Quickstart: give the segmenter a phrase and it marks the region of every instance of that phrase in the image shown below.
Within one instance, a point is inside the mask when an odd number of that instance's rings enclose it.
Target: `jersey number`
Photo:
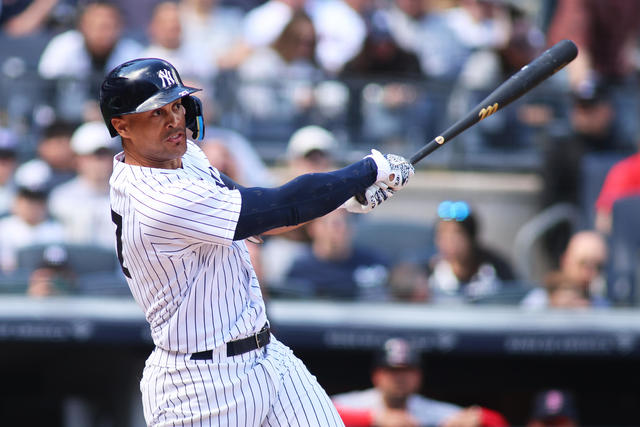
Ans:
[[[116,226],[116,234],[117,256],[122,270],[126,277],[131,278],[129,271],[124,265],[123,261],[122,246],[122,216],[111,210],[111,215],[112,221]]]

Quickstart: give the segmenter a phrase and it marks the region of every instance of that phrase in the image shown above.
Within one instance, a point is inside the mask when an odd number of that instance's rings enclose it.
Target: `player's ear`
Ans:
[[[121,137],[126,138],[128,138],[128,129],[129,129],[127,120],[126,120],[122,117],[114,117],[112,118],[111,119],[111,124]]]

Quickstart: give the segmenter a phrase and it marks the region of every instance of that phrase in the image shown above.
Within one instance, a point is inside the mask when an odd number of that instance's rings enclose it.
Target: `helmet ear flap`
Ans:
[[[182,104],[185,109],[185,115],[186,127],[192,131],[192,139],[197,140],[203,140],[205,131],[204,126],[204,122],[202,114],[202,105],[200,100],[194,96],[187,95],[182,98]]]

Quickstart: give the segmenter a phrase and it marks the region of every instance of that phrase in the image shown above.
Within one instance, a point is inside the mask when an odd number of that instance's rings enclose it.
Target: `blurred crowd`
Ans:
[[[243,185],[276,185],[299,174],[330,170],[358,157],[370,147],[408,152],[483,99],[492,89],[555,42],[568,37],[581,49],[577,59],[514,105],[471,128],[451,150],[451,160],[434,167],[504,169],[506,164],[540,175],[543,183],[539,208],[541,217],[560,205],[573,207],[576,213],[537,231],[547,260],[543,279],[534,280],[515,265],[529,262],[494,251],[495,241],[481,242],[482,212],[466,200],[445,200],[412,232],[427,243],[419,250],[404,254],[401,230],[381,242],[367,240],[367,220],[339,211],[282,235],[266,237],[263,245],[250,244],[254,264],[266,294],[272,297],[394,301],[436,304],[493,302],[523,305],[525,309],[605,307],[636,304],[636,257],[639,238],[632,233],[640,185],[638,174],[637,85],[640,5],[625,0],[599,1],[421,0],[287,0],[245,1],[199,0],[159,1],[5,0],[0,3],[0,88],[0,269],[2,290],[40,295],[87,292],[128,295],[126,285],[113,260],[113,231],[107,193],[113,155],[120,150],[119,141],[106,131],[96,102],[103,75],[120,62],[137,57],[160,57],[173,63],[189,83],[203,88],[207,129],[202,148],[215,166]],[[491,164],[472,163],[484,157],[494,158]],[[283,166],[284,173],[274,174],[270,166]]]

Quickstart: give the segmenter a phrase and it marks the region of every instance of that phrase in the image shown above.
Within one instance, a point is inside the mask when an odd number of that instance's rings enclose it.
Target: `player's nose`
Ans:
[[[168,123],[167,124],[168,127],[173,128],[178,127],[183,119],[184,119],[184,112],[180,109],[170,109],[167,118]]]

